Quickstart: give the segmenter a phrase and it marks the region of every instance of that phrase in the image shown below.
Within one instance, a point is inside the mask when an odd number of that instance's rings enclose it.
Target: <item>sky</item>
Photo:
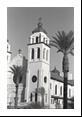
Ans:
[[[20,49],[22,50],[21,54],[27,58],[28,58],[28,56],[27,49],[28,49],[27,45],[29,42],[29,37],[32,33],[32,32],[37,26],[38,21],[39,17],[42,17],[42,21],[43,27],[47,32],[49,38],[52,40],[52,36],[56,36],[56,32],[64,30],[67,33],[71,30],[75,31],[74,30],[74,8],[72,7],[7,7],[7,38],[9,41],[11,46],[12,58],[16,56],[18,53],[18,49]],[[50,56],[50,70],[53,70],[55,66],[61,73],[62,71],[62,66],[63,54],[61,53],[57,53],[57,49],[53,47],[51,47]],[[72,73],[73,79],[74,77],[74,57],[70,55],[69,56],[69,73]]]

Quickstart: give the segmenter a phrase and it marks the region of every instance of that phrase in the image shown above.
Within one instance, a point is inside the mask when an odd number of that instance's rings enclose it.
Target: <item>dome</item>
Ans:
[[[55,66],[54,70],[50,71],[56,73],[59,75],[60,75],[60,73],[56,68]]]
[[[42,32],[46,34],[48,33],[42,28],[43,23],[42,25],[41,19],[43,18],[40,18],[38,19],[39,21],[38,25],[37,23],[38,27],[32,31],[33,34],[37,32]]]

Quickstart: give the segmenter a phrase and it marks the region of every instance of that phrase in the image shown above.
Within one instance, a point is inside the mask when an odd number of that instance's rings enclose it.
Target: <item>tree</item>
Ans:
[[[57,48],[58,49],[57,53],[60,52],[64,53],[63,54],[62,68],[64,75],[64,91],[63,95],[64,93],[63,101],[64,105],[63,103],[63,108],[66,109],[67,109],[67,82],[68,78],[69,66],[68,54],[74,55],[73,51],[74,49],[74,35],[73,31],[71,31],[67,34],[63,31],[60,32],[59,30],[57,34],[56,32],[56,37],[53,37],[53,40],[51,40],[50,45]]]
[[[13,81],[15,84],[16,90],[15,95],[16,93],[15,98],[15,108],[17,108],[18,98],[18,91],[19,83],[21,83],[22,79],[22,73],[23,71],[21,66],[17,66],[13,65],[14,66],[9,68],[12,70],[8,72],[11,72],[13,75]]]

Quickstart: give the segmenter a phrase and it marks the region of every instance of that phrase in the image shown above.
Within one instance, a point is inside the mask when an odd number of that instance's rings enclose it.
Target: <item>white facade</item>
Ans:
[[[32,92],[33,97],[32,98],[33,103],[36,99],[35,98],[36,89],[42,87],[44,87],[45,91],[45,104],[49,104],[49,86],[48,88],[50,81],[50,54],[49,39],[43,32],[37,32],[39,33],[34,33],[34,34],[30,36],[30,43],[28,45],[28,67],[27,80],[28,78],[27,83],[28,81],[27,85],[28,89],[27,87],[27,95],[26,99],[28,103],[30,100],[30,96]],[[33,82],[32,80],[33,76],[36,76],[37,79],[36,82]],[[37,100],[37,102],[41,101],[41,97],[42,96],[38,95]],[[32,59],[32,49],[34,49],[34,56]],[[39,49],[39,53],[38,52],[38,47]],[[43,80],[46,79],[46,82]],[[38,57],[38,53],[39,55]]]

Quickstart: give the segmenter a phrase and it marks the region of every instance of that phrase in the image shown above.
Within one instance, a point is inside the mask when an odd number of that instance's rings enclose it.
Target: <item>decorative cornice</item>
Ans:
[[[41,42],[37,43],[27,44],[28,46],[31,45],[40,44],[44,44],[50,48],[51,48],[49,45],[43,42]]]

